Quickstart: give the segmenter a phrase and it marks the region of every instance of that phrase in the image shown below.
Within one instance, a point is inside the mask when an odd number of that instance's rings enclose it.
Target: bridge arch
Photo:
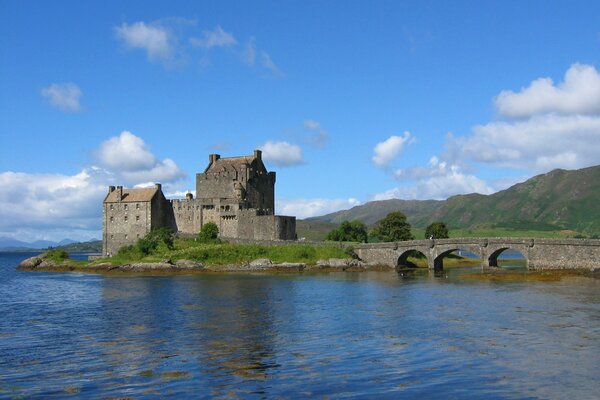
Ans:
[[[433,260],[433,269],[439,271],[443,270],[443,262],[444,258],[454,252],[459,251],[467,251],[478,256],[480,260],[483,259],[482,251],[480,246],[466,245],[460,245],[444,245],[437,247],[435,252],[435,256]]]
[[[503,246],[491,251],[487,257],[487,261],[486,266],[493,267],[499,267],[498,259],[501,255],[507,251],[511,251],[518,252],[523,258],[525,262],[525,267],[528,268],[528,259],[526,251],[522,249],[517,246],[513,246],[507,245],[508,246]]]
[[[428,258],[426,253],[422,251],[424,249],[415,248],[410,249],[406,249],[402,251],[399,251],[399,256],[396,263],[396,269],[415,268],[418,266],[412,262],[407,259],[410,257],[421,257],[426,260],[429,266]]]

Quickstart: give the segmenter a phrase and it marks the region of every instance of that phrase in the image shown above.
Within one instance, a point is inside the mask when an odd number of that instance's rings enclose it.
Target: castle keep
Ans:
[[[197,234],[205,223],[213,222],[218,226],[220,238],[260,240],[295,240],[296,217],[274,215],[274,200],[275,172],[268,172],[262,160],[260,150],[255,150],[253,155],[249,156],[222,158],[217,154],[210,154],[209,163],[203,173],[196,174],[196,198],[189,192],[184,199],[166,200],[159,183],[151,188],[130,189],[111,186],[103,204],[103,255],[114,255],[122,246],[134,243],[153,229],[165,227],[184,234]]]

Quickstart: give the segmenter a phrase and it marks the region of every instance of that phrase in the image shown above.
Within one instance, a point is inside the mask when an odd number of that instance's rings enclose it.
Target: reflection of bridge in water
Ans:
[[[408,266],[407,258],[416,251],[426,256],[429,269],[443,270],[443,258],[456,251],[463,250],[474,254],[481,259],[482,268],[498,267],[498,258],[504,251],[513,250],[520,252],[523,256],[528,269],[600,269],[600,240],[594,239],[549,239],[527,238],[454,238],[450,239],[433,239],[367,244],[356,245],[354,249],[360,259],[366,262],[400,268]]]

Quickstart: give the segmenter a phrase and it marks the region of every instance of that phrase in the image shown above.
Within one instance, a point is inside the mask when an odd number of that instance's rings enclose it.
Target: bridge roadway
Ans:
[[[452,252],[462,250],[470,252],[478,256],[481,260],[482,268],[498,267],[498,257],[505,251],[510,249],[518,251],[525,257],[527,269],[581,269],[600,270],[600,239],[551,239],[529,238],[452,238],[450,239],[432,239],[366,244],[355,245],[354,250],[360,259],[366,262],[396,268],[408,267],[407,259],[412,251],[418,251],[427,257],[428,268],[438,270],[443,269],[443,259]]]

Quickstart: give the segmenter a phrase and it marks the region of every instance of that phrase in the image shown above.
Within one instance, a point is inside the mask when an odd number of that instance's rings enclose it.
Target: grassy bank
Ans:
[[[107,263],[119,265],[142,262],[158,262],[166,260],[173,262],[180,260],[189,260],[215,266],[226,265],[240,265],[257,259],[266,258],[276,263],[290,262],[295,263],[315,264],[319,260],[333,258],[348,258],[348,252],[336,245],[324,246],[316,246],[305,244],[290,244],[275,246],[248,244],[214,243],[200,243],[192,239],[176,238],[171,249],[167,248],[164,244],[159,245],[157,249],[151,254],[143,256],[135,247],[120,252],[111,258],[96,260],[91,264]]]

